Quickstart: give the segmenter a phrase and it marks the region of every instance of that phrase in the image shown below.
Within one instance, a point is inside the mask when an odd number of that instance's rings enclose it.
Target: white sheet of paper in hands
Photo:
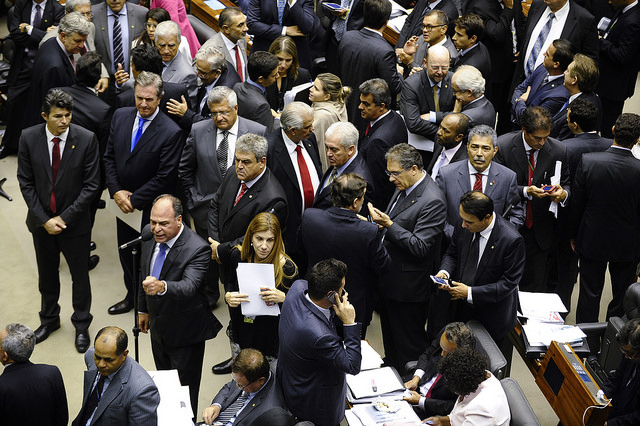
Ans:
[[[241,303],[241,310],[243,315],[251,317],[262,315],[278,316],[280,313],[279,304],[268,305],[261,298],[259,294],[262,288],[275,288],[274,267],[271,263],[264,264],[262,263],[239,263],[237,270],[237,274],[239,289],[240,293],[244,293],[248,294],[249,302]]]

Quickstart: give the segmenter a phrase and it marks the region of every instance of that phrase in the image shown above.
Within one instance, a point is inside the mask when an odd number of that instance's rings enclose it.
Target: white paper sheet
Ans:
[[[396,391],[404,391],[404,385],[400,380],[398,376],[391,367],[384,367],[382,368],[363,371],[356,375],[347,374],[346,379],[350,390],[356,398],[380,395]],[[376,390],[372,390],[375,384]]]
[[[122,212],[115,202],[112,198],[108,198],[106,202],[106,210],[113,214],[132,228],[140,233],[142,216],[142,211],[136,209],[131,213],[126,214]]]
[[[381,356],[371,346],[367,340],[361,340],[361,352],[362,356],[361,365],[361,371],[379,368],[383,363]]]
[[[275,304],[270,306],[258,296],[262,288],[275,289],[274,267],[272,264],[256,263],[239,263],[237,270],[238,283],[240,293],[244,293],[248,294],[249,302],[243,303],[241,305],[242,314],[246,316],[253,317],[261,315],[278,316],[280,313],[279,305]]]
[[[555,167],[554,174],[550,179],[551,185],[556,185],[560,184],[562,165],[562,161],[556,161]],[[554,202],[550,203],[549,211],[554,214],[556,219],[558,215],[558,203]]]
[[[179,380],[177,370],[164,370],[162,371],[150,371],[148,372],[154,381],[158,389],[160,396],[160,403],[157,410],[158,418],[158,426],[193,426],[193,412],[191,406],[189,390],[188,386],[182,386]]]
[[[555,293],[539,293],[520,291],[518,293],[523,315],[528,318],[528,313],[533,312],[537,313],[542,311],[549,312],[567,312],[567,310],[559,296]]]
[[[295,86],[284,94],[284,104],[285,106],[294,101],[298,93],[309,88],[313,85],[313,82],[308,82],[310,83],[306,83],[296,86]]]

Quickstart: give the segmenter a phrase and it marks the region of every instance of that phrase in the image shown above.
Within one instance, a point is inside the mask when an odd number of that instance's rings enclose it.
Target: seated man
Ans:
[[[454,322],[447,325],[419,358],[413,378],[405,383],[405,387],[411,391],[411,396],[403,398],[410,403],[417,406],[413,408],[421,418],[427,417],[450,412],[454,405],[457,395],[451,391],[437,369],[442,358],[459,349],[466,348],[475,348],[476,342],[473,332],[467,325],[461,322]]]
[[[485,80],[481,73],[475,67],[468,65],[461,65],[453,75],[451,82],[455,101],[453,112],[458,113],[462,113],[469,118],[469,129],[477,125],[484,124],[490,127],[495,127],[496,119],[496,113],[493,105],[485,96]]]
[[[632,319],[621,328],[616,337],[624,356],[617,368],[604,383],[602,387],[607,398],[615,400],[606,424],[612,426],[628,424],[638,424],[640,420],[640,375],[636,373],[640,359],[640,320]]]
[[[276,378],[275,373],[270,371],[267,359],[261,352],[255,349],[248,348],[240,351],[234,360],[232,366],[232,380],[226,384],[222,388],[214,398],[210,406],[203,411],[203,419],[206,424],[220,423],[224,425],[233,420],[233,426],[253,425],[255,420],[263,414],[276,407],[284,407],[284,403],[280,389],[275,383]]]

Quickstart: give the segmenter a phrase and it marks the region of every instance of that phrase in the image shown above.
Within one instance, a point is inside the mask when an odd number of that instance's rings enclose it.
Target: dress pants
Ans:
[[[535,223],[531,229],[526,228],[526,226],[521,226],[520,233],[523,237],[525,244],[526,261],[524,273],[521,281],[519,284],[520,291],[539,292],[547,292],[547,283],[550,267],[550,255],[554,252],[553,247],[546,249],[542,249],[538,244],[535,238]],[[551,229],[549,232],[553,232]]]
[[[601,96],[602,110],[602,116],[601,133],[602,137],[609,138],[613,138],[612,129],[617,119],[622,112],[624,107],[624,101],[618,101],[606,98]]]
[[[197,409],[205,345],[204,341],[189,346],[175,347],[168,347],[162,344],[152,330],[151,335],[152,352],[157,370],[166,370],[177,369],[180,381],[183,386],[189,386],[189,390],[193,412],[195,417],[199,415]]]
[[[578,256],[571,248],[569,238],[561,238],[560,242],[552,254],[550,261],[551,270],[548,282],[548,290],[559,295],[568,312],[565,316],[571,311],[571,300],[574,287],[577,280],[578,268]]]
[[[88,329],[92,319],[90,312],[91,300],[91,290],[89,276],[88,264],[90,233],[88,232],[78,235],[67,236],[64,231],[57,235],[49,235],[42,226],[32,233],[39,276],[39,290],[41,294],[41,303],[40,320],[42,325],[49,326],[53,325],[59,321],[60,309],[58,302],[60,291],[60,280],[59,275],[60,253],[64,255],[68,265],[72,281],[72,301],[74,312],[71,319],[75,328],[80,331]]]
[[[606,317],[607,321],[612,316],[622,317],[624,313],[623,304],[624,294],[629,285],[637,281],[636,272],[637,262],[609,262],[590,259],[580,256],[580,291],[576,315],[576,323],[593,322],[598,322],[600,302],[605,279],[605,273],[608,263],[612,288],[612,299],[608,306]]]
[[[133,285],[133,261],[132,248],[122,250],[118,249],[120,262],[124,273],[123,277],[125,286],[127,290],[127,293],[125,299],[129,301],[129,303],[133,303],[134,298]],[[120,219],[116,218],[118,247],[140,236],[140,232],[134,229]],[[141,249],[138,245],[138,251]]]
[[[428,311],[428,302],[403,302],[392,300],[382,297],[380,317],[386,364],[395,367],[401,375],[405,374],[405,364],[409,361],[417,360],[426,349],[428,342],[425,328]]]

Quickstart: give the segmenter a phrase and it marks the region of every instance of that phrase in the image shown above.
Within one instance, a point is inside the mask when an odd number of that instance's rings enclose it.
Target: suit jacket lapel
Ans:
[[[133,150],[130,153],[130,158],[134,156],[143,149],[144,146],[150,143],[156,139],[155,137],[158,132],[158,115],[162,113],[161,110],[156,117],[151,121],[146,129],[141,136]],[[133,132],[133,122],[131,126]],[[135,123],[135,117],[134,120]]]
[[[487,184],[486,184],[484,193],[491,198],[495,188],[497,185],[493,184],[493,182],[499,179],[499,173],[500,175],[499,169],[498,171],[496,167],[491,167],[490,166],[489,171],[487,178]]]
[[[171,248],[166,256],[160,275],[160,279],[164,279],[165,273],[171,269],[173,264],[176,260],[180,258],[180,254],[183,248],[185,239],[185,231],[184,229],[179,238],[175,242]]]
[[[72,162],[72,158],[75,152],[75,131],[74,133],[71,127],[70,128],[65,146],[61,159],[58,172],[57,174],[56,183],[59,182],[67,167],[68,163]]]
[[[120,369],[112,378],[107,388],[104,392],[99,402],[92,420],[92,424],[96,422],[104,412],[106,408],[110,406],[113,401],[123,390],[123,383],[127,383],[131,367],[127,359]]]
[[[424,180],[406,196],[404,200],[400,201],[394,208],[390,217],[393,218],[408,208],[416,202],[417,198],[421,196],[425,186],[427,184],[426,179],[431,179],[426,173]]]
[[[471,190],[471,179],[469,174],[468,173],[468,167],[467,162],[460,162],[466,165],[464,166],[466,167],[459,167],[458,184],[459,184],[463,194]]]
[[[548,143],[545,143],[541,148],[538,153],[535,166],[533,179],[531,183],[537,185],[540,183],[545,183],[546,177],[546,170],[551,160],[550,155],[550,148]]]
[[[495,215],[494,220],[494,227],[490,235],[481,257],[477,266],[476,273],[474,277],[474,282],[477,282],[477,278],[482,274],[483,270],[488,262],[488,260],[492,255],[494,249],[495,251],[496,241],[496,235],[499,235],[499,224],[497,215]]]
[[[205,144],[206,145],[207,157],[209,160],[211,169],[215,171],[216,174],[220,175],[220,167],[217,161],[217,129],[214,125],[212,119],[207,129],[207,133],[206,137],[207,141]],[[213,143],[208,143],[209,139],[213,141]]]
[[[512,153],[520,171],[524,173],[525,181],[527,181],[529,164],[528,163],[528,157],[527,153],[524,149],[524,143],[522,137],[522,133],[520,132],[515,135],[515,140],[512,146]]]
[[[295,186],[299,192],[299,187],[297,177],[295,172],[294,167],[290,160],[289,154],[286,146],[281,134],[278,134],[277,137],[276,152],[278,153],[282,152],[282,154],[276,156],[282,163],[283,169],[289,179],[293,182]]]

